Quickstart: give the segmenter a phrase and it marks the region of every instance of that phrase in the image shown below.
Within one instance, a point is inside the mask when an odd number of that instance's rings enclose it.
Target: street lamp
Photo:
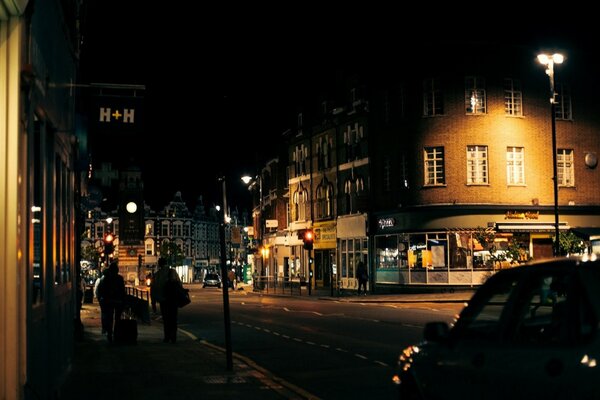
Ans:
[[[262,192],[263,190],[263,184],[261,174],[254,177],[247,175],[241,177],[242,181],[247,185],[249,185],[248,188],[251,189],[258,183],[259,189],[259,205],[260,219],[259,221],[260,225],[258,226],[260,235],[260,242],[262,247],[264,240],[263,242],[264,234],[264,219],[263,196]],[[265,270],[265,257],[263,253],[262,261],[262,265],[261,276],[264,276]],[[268,252],[267,255],[268,258]]]
[[[233,368],[231,334],[230,309],[229,306],[229,290],[227,268],[227,261],[225,235],[225,225],[228,221],[226,197],[226,180],[224,176],[217,178],[222,184],[223,208],[223,219],[219,222],[221,269],[222,279],[224,283],[223,288],[223,302],[224,316],[225,332],[226,354],[226,358],[227,370],[231,371]]]
[[[549,78],[550,84],[551,125],[552,141],[553,169],[554,214],[555,220],[555,233],[554,256],[558,256],[560,251],[559,234],[559,222],[558,199],[557,153],[556,136],[555,105],[556,101],[555,97],[556,97],[554,81],[554,64],[561,64],[564,60],[564,55],[557,53],[552,55],[544,54],[539,54],[537,57],[539,62],[547,67],[545,71]]]

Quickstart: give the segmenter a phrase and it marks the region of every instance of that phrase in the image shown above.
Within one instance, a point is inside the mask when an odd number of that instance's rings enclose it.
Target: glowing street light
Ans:
[[[556,98],[554,78],[554,65],[563,63],[564,57],[562,54],[556,53],[552,55],[540,54],[537,56],[539,63],[547,67],[545,71],[549,78],[550,84],[551,125],[552,143],[553,167],[553,184],[555,228],[554,256],[558,256],[560,251],[559,234],[559,222],[558,199],[558,189],[557,156],[556,133],[555,108]]]

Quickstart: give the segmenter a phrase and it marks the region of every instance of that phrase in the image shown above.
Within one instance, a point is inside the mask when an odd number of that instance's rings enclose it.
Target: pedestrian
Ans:
[[[358,280],[358,295],[362,294],[361,293],[361,287],[363,288],[365,297],[367,292],[368,272],[367,268],[365,265],[362,259],[362,257],[359,257],[356,270],[356,276]]]
[[[126,292],[125,285],[123,277],[119,273],[119,268],[117,262],[112,262],[108,268],[105,275],[103,276],[98,285],[97,294],[101,308],[102,327],[106,332],[108,341],[112,343],[113,335],[113,330],[115,321],[120,319],[123,311]]]
[[[259,282],[258,280],[259,276],[258,272],[255,268],[252,274],[253,282],[253,290],[258,290]]]
[[[162,316],[164,336],[163,341],[165,343],[169,342],[176,343],[177,324],[178,312],[178,307],[176,299],[175,290],[170,290],[176,285],[181,285],[181,280],[175,269],[173,269],[167,266],[166,259],[161,257],[158,261],[158,268],[151,286],[152,309],[156,313],[156,303],[159,302],[160,310]]]
[[[228,286],[230,288],[233,290],[235,290],[236,277],[235,274],[234,269],[230,269],[227,274]]]
[[[96,280],[94,284],[93,293],[94,296],[97,300],[100,306],[101,314],[102,334],[106,334],[107,330],[106,329],[105,322],[106,318],[104,315],[106,312],[101,301],[100,302],[100,297],[98,293],[98,289],[100,284],[105,276],[107,275],[108,269],[109,268],[104,268],[101,273]]]

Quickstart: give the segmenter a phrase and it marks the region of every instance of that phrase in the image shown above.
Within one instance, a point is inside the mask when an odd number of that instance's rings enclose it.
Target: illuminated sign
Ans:
[[[505,213],[505,219],[525,219],[529,220],[534,219],[539,219],[539,211],[533,212],[523,212],[509,211]]]
[[[394,226],[395,226],[395,219],[393,218],[382,218],[378,220],[378,224],[381,230],[382,229],[390,228]]]

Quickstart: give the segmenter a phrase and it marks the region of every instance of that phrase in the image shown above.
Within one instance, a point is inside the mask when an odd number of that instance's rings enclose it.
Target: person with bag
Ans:
[[[362,259],[362,257],[359,257],[357,265],[356,274],[356,276],[358,280],[358,294],[360,297],[361,291],[361,287],[363,288],[364,294],[366,297],[367,289],[368,275],[368,271]]]
[[[163,342],[166,343],[170,342],[175,344],[176,340],[178,309],[177,293],[178,287],[182,286],[179,276],[175,270],[167,266],[166,259],[161,257],[158,261],[158,268],[151,286],[152,309],[156,313],[156,303],[159,302],[163,323],[164,337]]]
[[[113,328],[116,320],[120,320],[123,310],[126,293],[125,285],[123,277],[119,273],[119,268],[117,262],[112,262],[108,268],[106,275],[99,282],[97,290],[97,294],[102,311],[101,316],[103,329],[106,331],[108,341],[112,343],[113,337]]]

